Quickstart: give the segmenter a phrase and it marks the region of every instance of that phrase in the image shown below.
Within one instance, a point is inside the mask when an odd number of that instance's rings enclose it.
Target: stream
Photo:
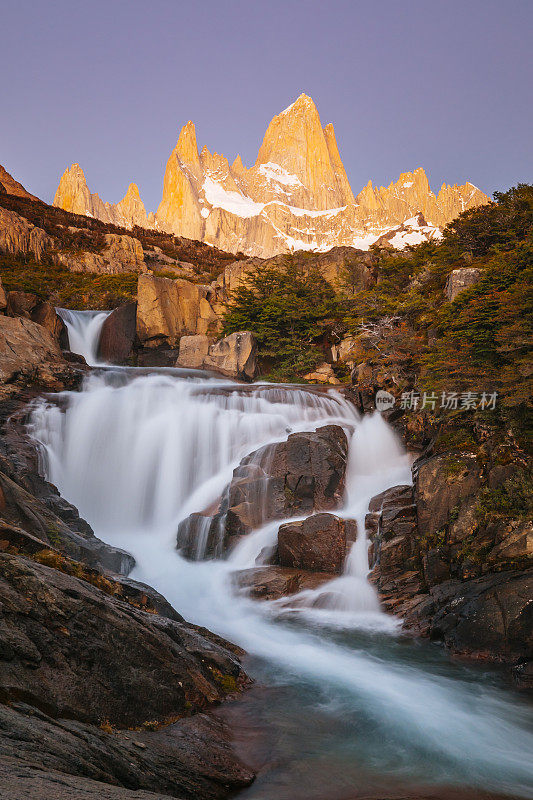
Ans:
[[[81,392],[63,392],[60,404],[45,397],[33,407],[29,428],[41,448],[44,474],[79,511],[102,540],[133,553],[137,564],[131,576],[158,589],[187,620],[204,626],[243,647],[248,653],[243,666],[265,691],[253,690],[239,702],[242,716],[263,730],[264,740],[260,747],[267,762],[253,785],[238,796],[249,800],[343,800],[392,787],[453,787],[499,793],[511,797],[533,797],[533,719],[525,699],[509,689],[497,671],[454,663],[439,646],[402,635],[400,621],[381,611],[376,591],[368,581],[368,543],[363,532],[352,546],[342,575],[318,588],[293,597],[290,602],[254,602],[235,589],[234,572],[255,565],[275,542],[280,521],[263,525],[241,541],[226,559],[187,561],[175,550],[178,523],[216,502],[243,457],[296,431],[310,431],[327,424],[341,424],[350,439],[344,507],[334,513],[357,521],[361,533],[370,498],[389,487],[411,482],[410,459],[392,430],[378,414],[361,417],[338,391],[261,383],[244,385],[191,370],[97,367],[86,378]],[[63,312],[71,346],[95,364],[99,329],[105,318],[93,312]]]

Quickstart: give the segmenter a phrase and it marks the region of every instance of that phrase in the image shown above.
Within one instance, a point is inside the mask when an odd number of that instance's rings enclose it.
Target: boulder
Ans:
[[[481,275],[481,271],[476,268],[460,268],[452,271],[449,276],[445,288],[445,296],[452,303],[460,293],[477,283]]]
[[[31,313],[31,320],[42,326],[48,331],[55,341],[60,343],[67,334],[67,330],[63,321],[56,312],[55,307],[47,301],[41,301],[33,309]]]
[[[57,342],[61,342],[64,336],[68,340],[67,330],[63,321],[58,315],[54,306],[47,301],[42,301],[40,297],[36,294],[19,291],[12,291],[7,294],[6,315],[13,317],[21,317],[32,321],[44,327]]]
[[[209,348],[212,340],[205,333],[196,335],[182,336],[179,343],[179,355],[176,364],[177,367],[196,369],[201,369],[208,354]]]
[[[320,428],[314,433],[292,433],[285,442],[281,442],[268,449],[252,454],[244,459],[229,489],[230,508],[246,502],[257,507],[259,496],[263,495],[264,520],[309,514],[314,511],[334,509],[341,504],[344,492],[348,444],[346,434],[340,426],[328,425]],[[257,476],[258,463],[265,473],[267,480]]]
[[[195,558],[197,527],[201,523],[202,535],[207,538],[203,558],[223,555],[244,535],[268,521],[311,514],[315,511],[331,510],[341,505],[344,493],[348,440],[341,426],[329,425],[319,428],[315,433],[292,433],[286,441],[263,448],[245,457],[234,471],[232,481],[225,489],[218,508],[211,518],[204,513],[192,515],[180,524],[178,535],[178,545],[186,557]],[[208,528],[206,520],[210,520]]]
[[[304,569],[313,572],[323,572],[340,574],[343,569],[347,547],[347,540],[354,541],[356,533],[356,524],[327,513],[321,513],[309,517],[304,520],[287,523],[280,526],[278,534],[278,559],[281,566]]]
[[[138,286],[137,335],[143,346],[156,347],[163,345],[174,347],[178,344],[181,337],[185,335],[205,334],[218,324],[218,318],[211,307],[208,299],[212,290],[208,287],[191,283],[182,279],[172,279],[157,277],[150,274],[139,275]]]
[[[136,317],[137,307],[136,303],[127,303],[113,310],[103,323],[98,348],[98,358],[110,363],[123,364],[132,353],[136,335]]]
[[[257,344],[254,335],[247,331],[233,333],[209,347],[208,355],[204,360],[204,367],[212,369],[226,376],[238,379],[252,381],[257,374]]]
[[[325,362],[320,365],[312,372],[304,376],[305,380],[318,383],[325,383],[333,385],[340,385],[341,381],[336,378],[331,364]]]
[[[17,374],[35,370],[46,362],[62,362],[61,352],[58,345],[47,330],[40,325],[26,319],[0,316],[0,382],[4,383],[12,380]]]

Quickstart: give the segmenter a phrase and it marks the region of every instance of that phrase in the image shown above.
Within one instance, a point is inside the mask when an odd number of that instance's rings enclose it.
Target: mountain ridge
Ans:
[[[117,204],[106,203],[95,193],[90,193],[81,167],[74,163],[62,176],[53,205],[126,227],[151,227],[181,236],[200,240],[230,252],[266,257],[299,249],[321,251],[344,245],[366,249],[380,238],[412,222],[408,241],[401,237],[394,246],[404,246],[440,236],[441,229],[462,211],[490,202],[489,198],[472,184],[443,184],[437,193],[432,192],[423,167],[403,173],[386,187],[374,187],[371,180],[355,197],[343,166],[332,122],[323,127],[318,111],[310,96],[303,94],[269,123],[253,166],[247,168],[238,154],[231,165],[224,155],[209,151],[205,144],[199,152],[194,122],[190,120],[183,127],[166,164],[161,201],[155,213],[147,213],[136,185],[131,183],[124,198]]]

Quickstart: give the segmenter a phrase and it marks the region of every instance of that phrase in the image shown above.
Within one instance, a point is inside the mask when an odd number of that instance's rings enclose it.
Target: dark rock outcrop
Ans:
[[[341,504],[343,496],[348,445],[346,434],[340,426],[329,425],[319,428],[315,433],[292,433],[286,441],[259,450],[244,458],[234,472],[232,481],[225,490],[217,513],[213,516],[207,537],[205,556],[221,555],[234,545],[239,538],[267,521],[310,514],[316,511],[333,510]],[[184,521],[178,533],[178,545],[187,554],[195,546],[189,532],[206,518],[201,513],[202,520]]]
[[[98,725],[104,720],[122,727],[142,724],[148,720],[164,720],[200,709],[225,697],[225,679],[236,686],[246,678],[233,654],[205,638],[186,623],[142,611],[120,600],[85,581],[17,555],[2,554],[0,558],[0,600],[3,612],[0,628],[2,655],[0,662],[0,691],[3,701],[21,700],[55,717],[69,717]]]
[[[101,331],[98,349],[98,358],[113,364],[124,364],[132,354],[136,336],[136,313],[137,307],[136,303],[127,303],[113,310],[111,314],[105,319]]]

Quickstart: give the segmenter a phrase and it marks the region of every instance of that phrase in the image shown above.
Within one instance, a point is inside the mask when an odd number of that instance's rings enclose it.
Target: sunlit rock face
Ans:
[[[303,93],[293,104],[272,119],[266,132],[254,165],[247,169],[238,155],[231,165],[225,156],[210,152],[205,146],[199,152],[194,123],[190,120],[183,128],[166,165],[161,202],[155,214],[147,214],[135,184],[131,184],[125,197],[117,204],[104,203],[98,195],[90,193],[81,168],[76,163],[63,174],[54,203],[67,210],[88,215],[126,227],[137,225],[152,227],[189,238],[201,240],[230,252],[243,252],[251,256],[267,257],[296,250],[326,251],[335,246],[353,246],[364,250],[385,235],[397,249],[441,236],[442,228],[463,211],[488,202],[488,197],[470,183],[450,186],[443,184],[437,195],[432,191],[423,168],[404,173],[387,187],[374,187],[371,181],[354,197],[341,159],[332,123],[323,127],[315,103]],[[396,229],[407,235],[396,236]]]

